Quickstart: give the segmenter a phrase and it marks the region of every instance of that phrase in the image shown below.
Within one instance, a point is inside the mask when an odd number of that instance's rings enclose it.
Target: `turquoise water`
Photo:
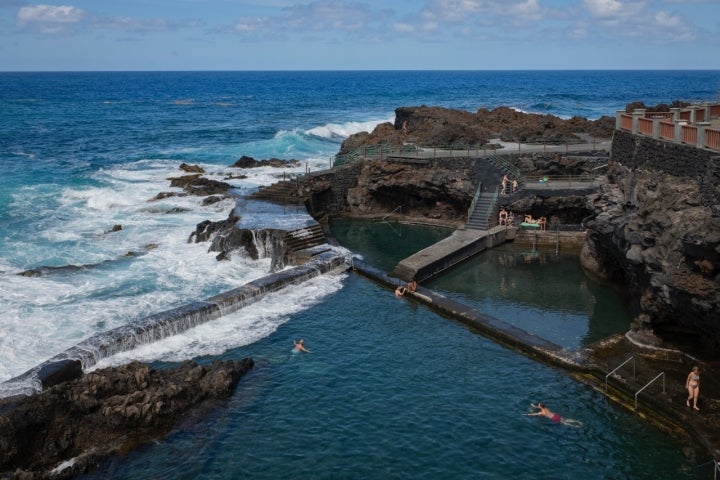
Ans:
[[[566,348],[574,349],[607,337],[612,334],[627,331],[632,317],[620,292],[585,275],[580,266],[577,253],[556,253],[552,251],[539,251],[508,244],[485,251],[422,285],[450,298],[457,300],[482,312],[512,324]],[[340,220],[331,222],[332,233],[342,245],[354,252],[367,263],[389,273],[401,260],[449,235],[452,230],[437,227]]]
[[[491,342],[461,326],[352,273],[345,279],[343,288],[313,308],[294,314],[272,335],[245,347],[226,352],[221,358],[254,357],[257,366],[241,383],[236,394],[208,417],[163,441],[129,454],[120,461],[109,462],[87,479],[274,479],[278,478],[457,479],[477,478],[494,479],[527,478],[550,479],[691,479],[694,463],[682,456],[681,445],[604,399],[602,395],[570,379],[564,372],[541,365]],[[583,423],[580,429],[525,415],[531,402],[543,401],[563,416]],[[291,355],[292,340],[303,337],[313,354]]]
[[[628,331],[632,318],[627,301],[618,290],[595,280],[585,274],[580,266],[577,253],[557,253],[550,251],[533,251],[508,244],[486,251],[424,285],[429,288],[544,338],[563,347],[574,349],[605,338],[613,334]]]
[[[371,265],[384,271],[389,272],[404,258],[429,246],[451,235],[453,230],[449,228],[403,224],[398,222],[349,220],[345,219],[331,219],[330,224],[331,233],[341,245],[352,251],[358,258]]]

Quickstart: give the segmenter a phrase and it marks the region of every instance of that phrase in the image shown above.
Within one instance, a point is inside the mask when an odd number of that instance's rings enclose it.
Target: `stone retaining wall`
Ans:
[[[616,130],[612,141],[611,160],[633,170],[647,167],[660,170],[674,176],[690,178],[697,181],[701,187],[701,201],[704,206],[713,208],[714,215],[720,215],[720,160],[720,156],[715,152],[699,149],[694,146],[674,143],[655,139],[622,131]]]

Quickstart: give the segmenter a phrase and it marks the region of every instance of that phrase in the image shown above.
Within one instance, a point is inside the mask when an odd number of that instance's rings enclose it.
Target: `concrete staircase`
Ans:
[[[320,224],[314,224],[314,225],[288,232],[285,235],[284,242],[288,252],[293,253],[327,243],[327,241],[324,230]]]
[[[250,195],[249,198],[256,199],[267,200],[272,202],[276,202],[284,204],[303,204],[307,198],[299,193],[298,183],[294,180],[286,181],[280,181],[260,189],[256,192]]]
[[[491,153],[484,157],[486,161],[497,174],[492,173],[493,180],[485,178],[485,183],[489,192],[481,192],[477,200],[465,226],[466,229],[482,230],[488,230],[498,224],[499,205],[511,203],[522,189],[524,185],[524,181],[520,174],[519,169],[502,158],[502,156]],[[498,195],[495,191],[500,188],[500,181],[494,182],[495,175],[501,178],[506,174],[518,181],[518,187],[515,193],[510,193],[511,185],[507,185],[508,193]]]
[[[491,227],[497,225],[497,204],[495,194],[491,192],[482,192],[478,198],[474,209],[470,215],[468,220],[465,225],[465,229],[483,230],[487,230]]]

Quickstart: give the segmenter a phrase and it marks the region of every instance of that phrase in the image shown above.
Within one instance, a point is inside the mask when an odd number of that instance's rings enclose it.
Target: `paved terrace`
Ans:
[[[481,148],[472,148],[462,145],[439,147],[424,147],[411,144],[407,144],[401,148],[382,146],[367,146],[350,153],[336,156],[333,165],[337,166],[360,159],[389,159],[426,160],[436,158],[486,158],[498,155],[539,152],[576,153],[606,152],[610,150],[612,144],[611,140],[594,138],[586,134],[576,134],[581,139],[576,143],[526,143],[504,142],[496,139],[490,141],[492,146]]]

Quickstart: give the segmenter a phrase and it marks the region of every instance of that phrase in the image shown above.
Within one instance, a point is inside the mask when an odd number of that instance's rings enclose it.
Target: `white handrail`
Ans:
[[[638,395],[646,388],[651,385],[654,381],[661,377],[663,377],[663,390],[662,392],[664,395],[665,391],[665,381],[664,372],[662,372],[659,374],[654,378],[638,391],[636,392],[635,397],[635,410],[637,410]]]
[[[635,377],[635,361],[634,356],[631,356],[622,363],[617,367],[610,372],[605,376],[605,392],[607,395],[608,383],[608,377],[630,361],[632,360],[633,362],[633,380]]]

